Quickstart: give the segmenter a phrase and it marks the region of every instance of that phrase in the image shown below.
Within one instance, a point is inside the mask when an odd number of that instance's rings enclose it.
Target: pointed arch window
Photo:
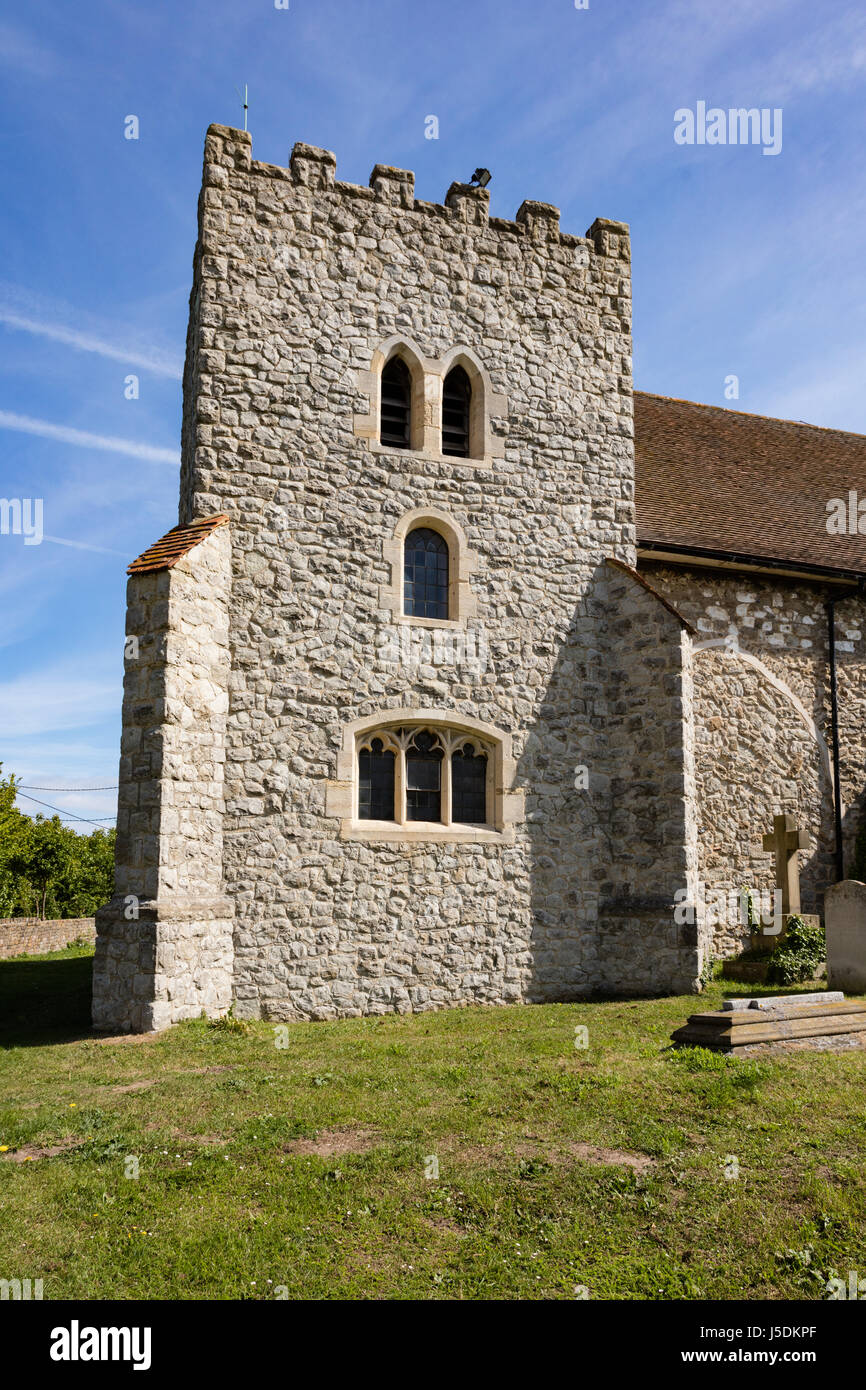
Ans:
[[[407,534],[404,546],[404,613],[408,616],[442,620],[448,620],[449,614],[450,557],[448,543],[440,533],[428,527],[417,527]]]
[[[472,388],[468,375],[462,366],[457,365],[446,375],[443,386],[442,409],[442,452],[447,456],[470,457],[470,415]]]
[[[380,442],[389,446],[409,449],[411,445],[411,409],[412,381],[408,365],[398,356],[394,356],[386,363],[382,371],[381,384]]]

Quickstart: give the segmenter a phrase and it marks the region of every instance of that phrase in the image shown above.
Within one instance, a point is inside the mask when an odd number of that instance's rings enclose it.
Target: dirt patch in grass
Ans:
[[[218,1074],[223,1073],[237,1069],[236,1065],[214,1065],[205,1067],[187,1068],[172,1073],[172,1075],[199,1075]]]
[[[157,1078],[150,1080],[142,1080],[130,1083],[112,1086],[109,1088],[112,1092],[120,1094],[136,1092],[148,1089],[157,1084]]]
[[[49,1146],[25,1145],[7,1154],[1,1156],[11,1162],[35,1161],[39,1159],[55,1157],[73,1148],[81,1147],[81,1139],[74,1137],[70,1137],[54,1145]]]
[[[100,1046],[108,1046],[121,1044],[126,1045],[135,1045],[150,1042],[165,1036],[171,1031],[169,1028],[145,1033],[127,1033],[116,1035],[95,1035],[89,1040]]]
[[[373,1131],[364,1129],[332,1129],[318,1131],[314,1138],[302,1138],[290,1141],[283,1146],[283,1152],[296,1155],[329,1157],[366,1152],[375,1144],[377,1137]]]
[[[215,1146],[227,1144],[231,1136],[205,1133],[193,1133],[174,1126],[168,1127],[158,1121],[149,1121],[143,1125],[143,1131],[149,1133],[158,1132],[164,1134],[175,1144],[192,1144],[208,1146]]]
[[[647,1155],[628,1153],[614,1149],[582,1143],[570,1145],[568,1152],[574,1157],[590,1163],[628,1167],[638,1174],[645,1174],[653,1169],[657,1161]]]
[[[516,1158],[522,1160],[540,1160],[552,1166],[560,1165],[572,1159],[601,1165],[627,1167],[639,1175],[646,1174],[656,1167],[657,1161],[648,1155],[630,1153],[611,1148],[583,1143],[576,1143],[564,1146],[545,1143],[539,1139],[532,1142],[519,1142],[507,1150],[495,1144],[462,1146],[447,1151],[464,1162],[491,1164],[505,1158]]]

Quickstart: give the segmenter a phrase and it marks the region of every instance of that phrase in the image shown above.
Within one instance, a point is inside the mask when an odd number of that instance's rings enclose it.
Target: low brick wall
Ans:
[[[0,959],[7,958],[23,954],[33,955],[58,950],[80,938],[89,942],[95,941],[95,919],[91,917],[80,919],[53,920],[41,921],[34,918],[0,919]]]

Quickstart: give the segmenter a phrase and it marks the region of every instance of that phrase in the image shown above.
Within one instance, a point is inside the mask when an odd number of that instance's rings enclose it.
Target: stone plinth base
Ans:
[[[194,903],[180,901],[130,904],[128,899],[113,899],[96,917],[97,935],[93,979],[93,1025],[96,1030],[115,1032],[146,1032],[162,1029],[181,1020],[201,1016],[215,1017],[225,1012],[231,1005],[233,961],[232,914],[226,899]],[[126,916],[136,910],[138,916]]]
[[[866,1004],[855,1001],[820,1003],[798,1003],[795,996],[781,997],[775,1005],[764,999],[760,1008],[750,1007],[691,1015],[685,1026],[672,1033],[672,1040],[679,1045],[700,1046],[724,1052],[736,1052],[742,1048],[762,1044],[866,1033]]]

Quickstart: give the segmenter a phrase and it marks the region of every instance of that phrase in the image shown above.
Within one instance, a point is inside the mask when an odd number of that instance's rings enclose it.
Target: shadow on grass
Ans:
[[[41,957],[24,957],[0,960],[0,1048],[35,1046],[74,1041],[91,1036],[91,982],[93,962],[93,950],[71,949]]]

